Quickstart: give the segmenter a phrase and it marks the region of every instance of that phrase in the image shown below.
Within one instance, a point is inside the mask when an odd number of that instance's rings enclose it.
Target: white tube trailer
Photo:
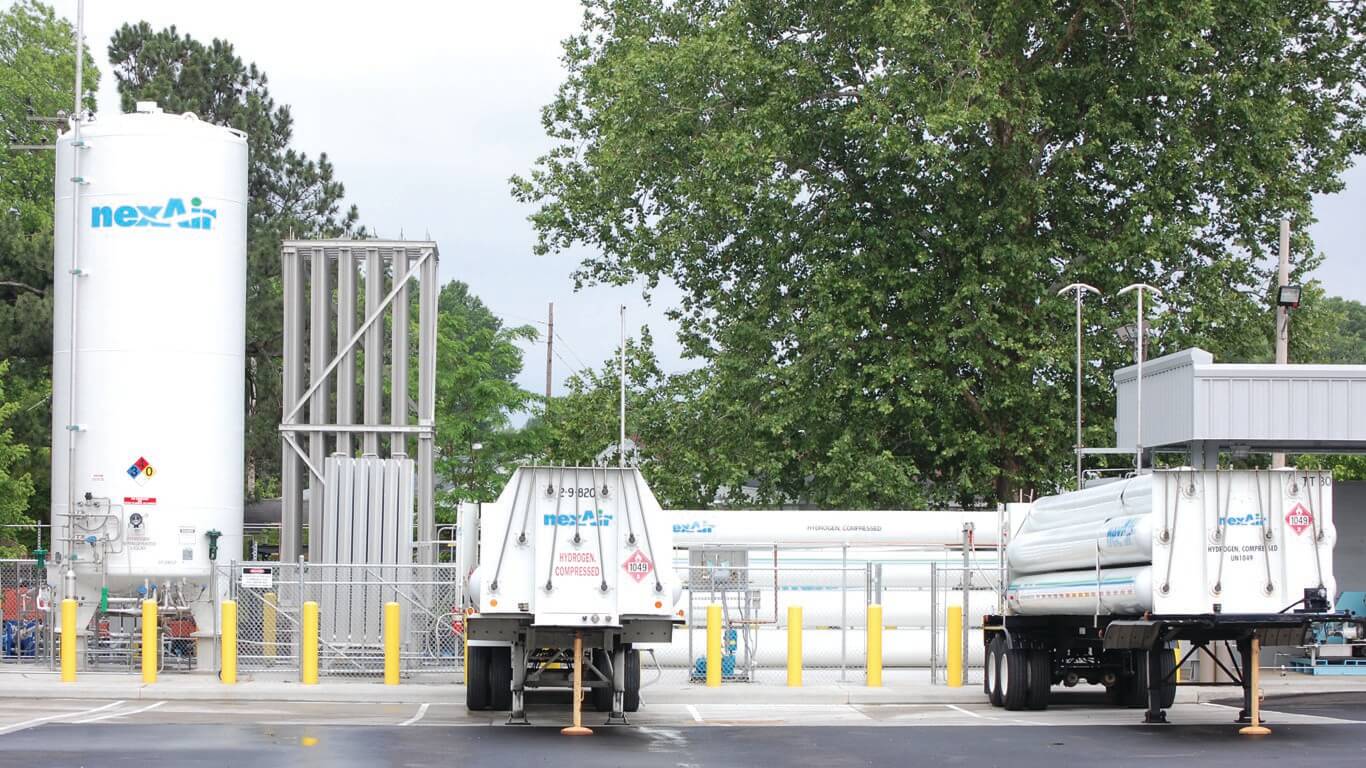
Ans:
[[[1114,704],[1147,708],[1145,722],[1162,722],[1176,695],[1176,642],[1185,641],[1193,648],[1187,659],[1203,654],[1233,682],[1189,682],[1181,685],[1240,685],[1244,694],[1243,720],[1249,715],[1257,647],[1302,645],[1312,624],[1345,618],[1328,612],[1335,591],[1332,477],[1328,472],[1285,470],[1172,470],[1155,471],[1085,489],[1008,507],[1006,614],[985,617],[985,691],[993,704],[1013,710],[1046,708],[1051,685],[1104,684]],[[1241,659],[1230,668],[1213,653],[1215,643],[1235,644]]]
[[[469,578],[470,594],[477,612],[467,619],[468,656],[467,705],[471,710],[511,711],[510,722],[525,722],[524,692],[527,688],[571,687],[576,665],[595,709],[610,712],[608,722],[624,722],[624,714],[639,708],[640,655],[635,643],[668,643],[682,618],[675,608],[681,589],[672,568],[672,527],[638,469],[595,467],[520,467],[495,503],[480,505],[477,564]],[[576,637],[584,650],[575,656]]]

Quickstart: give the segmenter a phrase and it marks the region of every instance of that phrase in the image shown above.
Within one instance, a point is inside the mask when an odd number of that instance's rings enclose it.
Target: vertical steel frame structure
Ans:
[[[292,562],[302,554],[304,521],[316,536],[324,528],[325,460],[328,455],[410,457],[410,438],[416,438],[416,502],[418,563],[435,561],[434,460],[436,341],[439,255],[436,243],[377,240],[287,240],[282,243],[283,324],[282,509],[280,560]],[[413,324],[410,309],[414,288],[417,300],[416,338],[417,383],[415,392],[409,379]],[[304,504],[304,488],[308,489],[307,510]]]

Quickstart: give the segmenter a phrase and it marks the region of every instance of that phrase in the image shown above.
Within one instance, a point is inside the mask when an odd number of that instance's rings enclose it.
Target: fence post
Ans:
[[[707,612],[706,682],[706,686],[710,688],[720,687],[722,679],[722,628],[721,607],[718,603],[708,605]]]
[[[77,651],[78,645],[77,635],[77,603],[75,599],[68,598],[61,601],[61,644],[60,648],[61,664],[61,682],[76,682]]]
[[[319,609],[317,601],[305,601],[302,608],[301,655],[301,683],[307,685],[317,684],[318,680],[319,632]]]
[[[803,623],[802,606],[789,606],[788,610],[787,637],[787,687],[802,687],[803,659],[802,641]]]
[[[384,685],[399,686],[400,678],[400,622],[401,610],[399,602],[387,602],[384,607],[384,639],[385,649],[384,672]]]
[[[882,687],[882,670],[883,662],[882,647],[883,631],[882,606],[878,604],[868,604],[866,620],[866,687]]]
[[[157,677],[159,643],[158,634],[158,613],[156,599],[145,599],[142,603],[142,647],[141,651],[142,671],[142,682],[146,684],[156,683]]]
[[[946,623],[947,637],[947,686],[956,688],[963,686],[962,620],[963,610],[961,606],[948,606]]]
[[[235,684],[237,677],[238,623],[237,604],[235,600],[226,600],[221,602],[221,645],[220,680],[225,684]]]
[[[267,592],[262,595],[263,609],[262,618],[263,640],[263,654],[267,657],[274,658],[277,654],[277,597],[275,592]]]

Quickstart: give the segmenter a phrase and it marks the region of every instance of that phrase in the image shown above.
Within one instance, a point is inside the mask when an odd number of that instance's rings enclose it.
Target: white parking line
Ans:
[[[686,705],[686,709],[689,713],[695,722],[700,723],[704,721],[699,712],[694,705]]]
[[[136,709],[118,712],[114,712],[90,718],[73,721],[77,724],[84,724],[96,722],[104,720],[143,713],[157,708],[165,704],[165,701],[159,701],[150,705]]]
[[[420,706],[416,714],[412,717],[400,723],[399,726],[409,726],[421,720],[425,715],[430,707],[430,703],[423,703]]]
[[[968,710],[953,704],[946,704],[947,707],[960,713],[965,714],[978,719],[987,719],[983,715]]]
[[[66,717],[79,717],[110,709],[126,702],[123,700],[119,700],[101,706],[85,710],[79,710],[72,712],[64,712],[36,718],[0,728],[0,735],[16,732],[50,721]]]

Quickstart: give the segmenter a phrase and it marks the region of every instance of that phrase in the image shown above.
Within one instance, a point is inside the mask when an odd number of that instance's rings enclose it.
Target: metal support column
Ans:
[[[970,522],[964,524],[962,545],[963,549],[962,598],[962,656],[964,673],[962,682],[967,683],[967,671],[970,667],[970,634],[971,616],[969,603],[972,584],[971,563],[971,554],[973,543],[974,524]]]
[[[323,249],[314,249],[310,258],[310,337],[308,357],[310,385],[314,390],[309,402],[309,424],[320,426],[329,423],[330,390],[325,372],[331,356],[329,352],[330,345],[331,287],[329,258]],[[324,481],[310,471],[308,486],[309,490],[308,521],[310,544],[321,541],[323,511]],[[309,435],[309,461],[314,468],[322,468],[328,450],[326,437],[321,431]]]
[[[397,426],[405,426],[408,422],[409,399],[408,382],[409,350],[408,346],[409,306],[409,291],[406,280],[401,286],[392,306],[391,339],[391,363],[390,372],[391,384],[390,423]],[[406,251],[399,249],[393,253],[392,271],[395,280],[401,280],[410,267]],[[397,430],[390,437],[390,456],[407,455],[406,436]],[[432,537],[423,535],[423,539]]]
[[[298,250],[288,247],[282,250],[283,316],[283,401],[286,411],[298,400],[304,389],[304,327],[303,256]],[[301,552],[302,524],[302,466],[299,458],[288,444],[291,435],[281,435],[282,462],[282,511],[280,553],[280,561],[293,561]]]
[[[341,248],[338,257],[338,284],[337,339],[342,340],[348,339],[355,334],[357,313],[356,266],[352,248]],[[348,349],[336,374],[336,421],[338,425],[351,426],[356,425],[356,393],[355,352]],[[349,432],[341,431],[336,436],[336,453],[349,457],[353,456],[353,439]]]
[[[439,284],[437,257],[434,251],[423,264],[421,272],[419,303],[419,383],[418,424],[428,428],[418,436],[417,471],[418,475],[417,510],[419,541],[430,542],[435,535],[434,487],[435,374],[436,368],[437,313]],[[424,564],[435,563],[434,548],[430,543],[420,547],[418,562]]]
[[[364,339],[364,357],[363,416],[365,425],[373,427],[381,423],[382,374],[383,370],[382,325],[376,321],[367,328]],[[384,295],[383,286],[384,265],[378,248],[369,248],[366,255],[365,276],[365,314],[368,319],[378,312]],[[363,454],[379,455],[379,437],[377,433],[366,432],[362,441]]]

